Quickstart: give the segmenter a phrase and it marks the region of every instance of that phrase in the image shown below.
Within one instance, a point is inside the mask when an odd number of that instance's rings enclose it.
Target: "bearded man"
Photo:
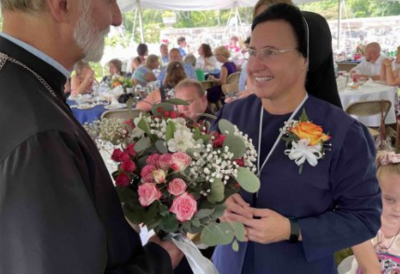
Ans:
[[[172,273],[172,268],[177,265],[182,256],[181,252],[170,242],[152,238],[150,243],[142,247],[139,236],[126,222],[115,190],[103,161],[95,145],[74,117],[65,103],[63,88],[74,64],[83,57],[88,61],[98,61],[103,56],[104,36],[108,33],[110,25],[121,25],[121,14],[115,0],[0,0],[4,21],[0,41],[0,124],[2,130],[0,144],[0,273],[34,274],[163,273]]]

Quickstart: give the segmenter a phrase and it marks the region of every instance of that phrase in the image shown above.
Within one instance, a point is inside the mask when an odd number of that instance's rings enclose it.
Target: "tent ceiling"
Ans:
[[[175,10],[179,10],[183,11],[188,10],[208,10],[229,9],[237,7],[253,7],[257,2],[257,0],[178,0],[170,1],[164,0],[118,0],[119,7],[123,13],[130,11],[136,8],[139,1],[142,9],[156,9]],[[308,2],[321,1],[319,0],[294,0],[294,4],[299,4]]]

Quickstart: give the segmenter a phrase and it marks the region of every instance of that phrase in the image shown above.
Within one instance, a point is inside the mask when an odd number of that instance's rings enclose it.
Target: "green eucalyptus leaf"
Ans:
[[[228,223],[221,223],[217,224],[210,224],[204,228],[201,234],[201,242],[208,246],[225,245],[229,244],[233,241],[234,237],[233,235],[233,231],[231,227]]]
[[[211,191],[207,196],[207,200],[211,203],[215,203],[213,204],[220,202],[224,199],[224,189],[225,187],[221,179],[216,178],[215,177],[213,182],[212,182],[210,187]]]
[[[129,117],[133,117],[132,108],[133,110],[133,104],[135,103],[135,99],[134,97],[130,97],[127,101],[126,103],[129,116]]]
[[[240,251],[239,250],[239,245],[237,240],[234,240],[232,244],[232,249],[236,252]]]
[[[187,105],[185,106],[189,105],[189,102],[186,101],[178,98],[172,98],[165,101],[165,103],[167,103],[175,105]]]
[[[225,119],[221,119],[218,124],[221,134],[233,134],[235,132],[234,127],[234,125],[232,123]]]
[[[134,149],[136,152],[140,152],[145,150],[150,147],[151,147],[151,142],[150,138],[146,137],[143,137],[135,144]]]
[[[258,191],[260,187],[260,181],[259,179],[254,173],[247,169],[242,167],[238,167],[237,170],[238,170],[236,179],[237,181],[243,189],[247,191],[247,192],[254,193]]]
[[[244,242],[245,240],[245,228],[243,224],[238,222],[234,222],[230,223],[233,229],[235,236],[239,241]]]
[[[234,154],[233,158],[235,159],[239,159],[243,157],[245,153],[246,147],[245,143],[244,142],[240,137],[233,135],[227,135],[227,136],[223,143],[223,146],[226,146],[230,149],[228,150]]]
[[[174,138],[174,135],[176,130],[176,126],[174,122],[170,121],[169,121],[167,125],[166,132],[166,136],[165,134],[166,138],[165,141],[168,142],[169,140]]]
[[[210,118],[215,120],[216,119],[218,118],[214,115],[207,113],[199,113],[199,117],[205,117]]]
[[[215,209],[203,209],[199,210],[195,216],[195,218],[201,219],[205,217],[211,216],[211,214],[213,214]]]
[[[199,219],[197,218],[192,218],[191,223],[192,221],[192,225],[198,228],[198,226],[199,228],[201,224]]]
[[[166,146],[165,147],[165,142],[163,140],[159,140],[157,141],[156,141],[155,145],[159,153],[160,152],[162,154],[167,154],[168,152],[168,150]]]
[[[224,214],[225,209],[225,205],[224,204],[220,204],[215,206],[214,211],[210,216],[211,218],[216,219],[220,217]]]
[[[158,103],[152,107],[151,112],[156,116],[161,116],[164,114],[160,112],[157,110],[161,107],[162,111],[170,111],[174,110],[174,106],[172,104],[166,103]]]
[[[146,117],[142,117],[138,123],[137,127],[142,130],[147,134],[150,135],[150,127],[146,119],[144,118]]]

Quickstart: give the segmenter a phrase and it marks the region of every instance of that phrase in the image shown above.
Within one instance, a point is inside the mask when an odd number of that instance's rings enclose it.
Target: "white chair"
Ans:
[[[123,119],[127,120],[138,117],[142,111],[137,109],[133,109],[132,111],[132,115],[130,115],[127,109],[119,109],[117,110],[110,110],[106,111],[102,114],[101,119],[105,118],[110,119]]]
[[[352,255],[350,256],[345,258],[339,265],[337,269],[338,270],[338,274],[344,274],[348,273],[351,269],[352,264],[354,257],[354,255]]]

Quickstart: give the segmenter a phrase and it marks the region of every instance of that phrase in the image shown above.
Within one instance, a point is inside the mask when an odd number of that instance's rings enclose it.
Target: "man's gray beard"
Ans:
[[[110,29],[109,27],[100,33],[96,28],[91,26],[90,21],[91,17],[90,8],[90,4],[86,3],[82,3],[82,9],[81,14],[77,24],[74,30],[73,36],[78,46],[82,49],[85,56],[83,59],[85,61],[89,61],[96,62],[100,61],[103,55],[104,48],[105,42],[105,35],[107,35]]]

